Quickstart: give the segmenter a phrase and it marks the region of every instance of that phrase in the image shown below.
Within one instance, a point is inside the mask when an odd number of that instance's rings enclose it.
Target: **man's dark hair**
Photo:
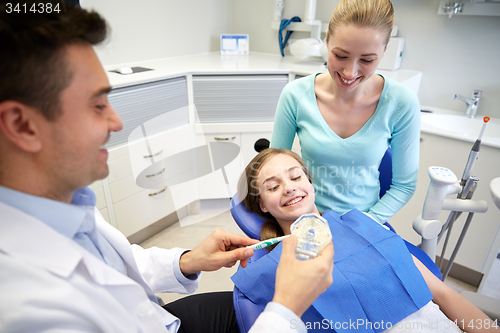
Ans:
[[[14,100],[35,108],[41,112],[47,120],[55,120],[61,114],[60,93],[70,84],[73,75],[65,60],[64,48],[72,44],[80,43],[99,44],[106,38],[108,28],[104,19],[95,12],[89,12],[77,6],[70,8],[65,1],[8,1],[13,4],[22,3],[19,12],[10,10],[4,1],[0,1],[0,103],[7,100]],[[57,8],[61,12],[41,13],[34,13],[29,10],[33,4],[41,3],[52,3],[52,8]]]

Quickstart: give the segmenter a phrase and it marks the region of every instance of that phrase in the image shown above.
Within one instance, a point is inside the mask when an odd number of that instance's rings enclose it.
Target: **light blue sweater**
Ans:
[[[320,212],[330,209],[339,214],[355,209],[367,212],[382,224],[386,221],[405,205],[414,193],[416,186],[419,158],[420,109],[418,98],[411,90],[399,83],[387,78],[375,112],[359,131],[345,139],[340,138],[328,125],[318,109],[314,88],[316,74],[290,82],[283,90],[279,100],[274,125],[271,147],[291,149],[296,132],[300,141],[302,157],[312,173],[316,196],[316,203]],[[385,152],[390,145],[392,149],[392,158],[393,175],[391,189],[379,200],[380,185],[378,168]]]

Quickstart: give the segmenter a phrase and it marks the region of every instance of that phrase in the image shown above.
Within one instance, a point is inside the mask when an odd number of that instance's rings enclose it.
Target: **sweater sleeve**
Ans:
[[[295,98],[295,90],[296,82],[291,82],[285,86],[280,96],[277,107],[274,123],[270,147],[284,149],[291,149],[297,130],[297,124],[296,120],[297,114],[297,104]]]
[[[420,108],[417,96],[412,92],[406,89],[401,91],[401,96],[396,102],[395,108],[400,112],[395,112],[395,116],[399,115],[394,124],[390,142],[392,150],[392,169],[393,175],[390,189],[384,195],[368,212],[372,216],[381,223],[383,223],[393,216],[398,211],[410,200],[416,188],[419,162],[420,134]]]

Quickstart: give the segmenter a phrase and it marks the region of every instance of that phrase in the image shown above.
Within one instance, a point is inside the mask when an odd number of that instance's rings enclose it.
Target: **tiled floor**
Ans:
[[[238,234],[243,234],[232,218],[229,211],[229,201],[221,203],[220,201],[216,204],[218,211],[216,212],[202,209],[201,214],[196,216],[196,220],[204,222],[193,223],[193,217],[188,217],[178,222],[167,228],[140,244],[145,248],[155,246],[166,248],[178,247],[187,248],[193,248],[209,235],[215,228],[221,228],[227,231]],[[233,289],[233,284],[229,277],[236,271],[236,266],[232,268],[224,268],[215,272],[204,272],[197,293],[216,291],[229,291]],[[495,298],[500,299],[500,259],[496,259],[494,265],[483,289],[482,293]],[[476,292],[477,288],[450,277],[444,282],[459,292],[465,290]],[[182,295],[174,294],[159,294],[168,303],[184,296]],[[205,220],[204,216],[213,216],[216,215]]]

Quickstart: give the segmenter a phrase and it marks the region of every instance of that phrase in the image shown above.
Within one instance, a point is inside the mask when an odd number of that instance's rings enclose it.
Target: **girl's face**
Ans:
[[[335,86],[340,91],[348,92],[354,89],[372,76],[383,56],[386,46],[385,41],[386,35],[383,31],[375,29],[358,27],[351,25],[342,25],[337,27],[334,33],[327,41],[328,53],[329,51],[327,66]]]
[[[256,180],[260,195],[260,207],[262,211],[271,213],[277,220],[286,235],[290,233],[290,225],[299,217],[304,214],[313,212],[318,213],[314,202],[315,198],[313,185],[310,183],[299,162],[289,155],[282,154],[278,154],[266,162],[262,167],[259,172]]]

